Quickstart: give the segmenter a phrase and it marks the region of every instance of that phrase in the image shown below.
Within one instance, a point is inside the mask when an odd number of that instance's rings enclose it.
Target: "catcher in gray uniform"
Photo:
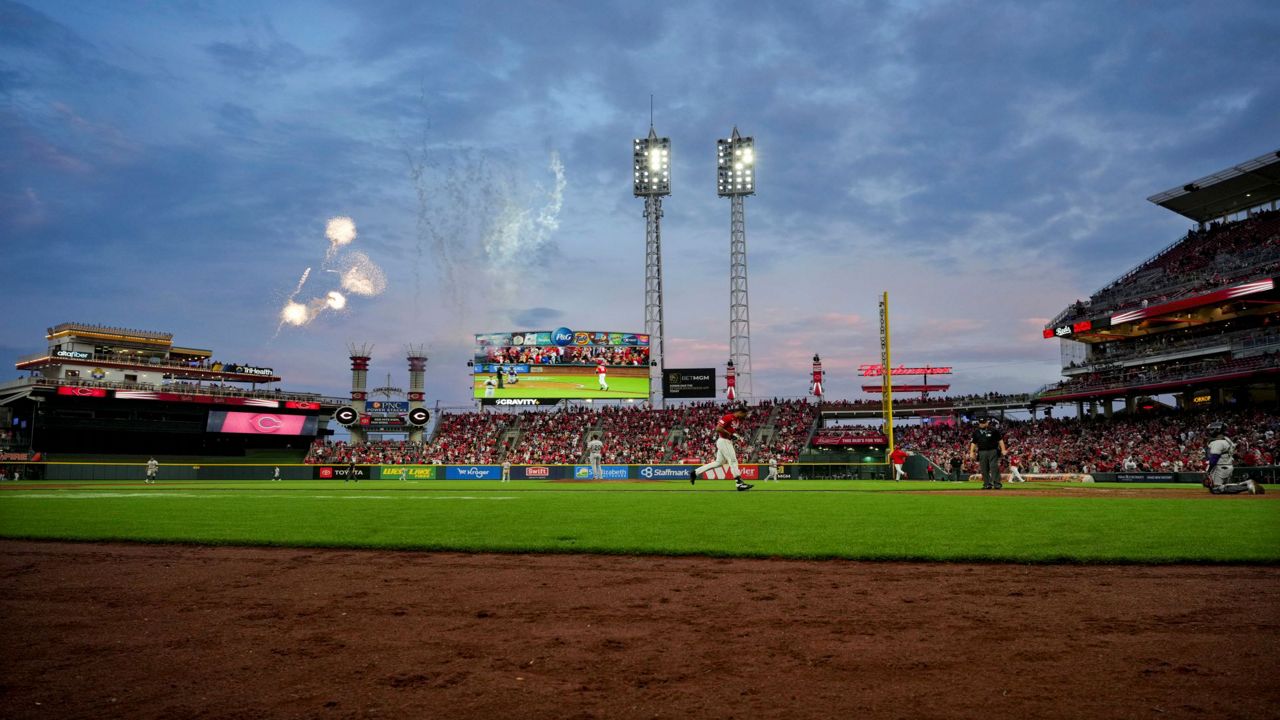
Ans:
[[[603,473],[601,463],[603,443],[598,437],[588,442],[587,446],[588,448],[589,460],[592,472],[593,479],[598,480],[603,479]]]
[[[1249,479],[1235,483],[1231,482],[1236,444],[1226,437],[1224,423],[1216,422],[1209,425],[1207,429],[1211,439],[1207,447],[1208,465],[1204,484],[1214,494],[1235,494],[1247,492],[1251,494],[1264,494],[1262,486]]]

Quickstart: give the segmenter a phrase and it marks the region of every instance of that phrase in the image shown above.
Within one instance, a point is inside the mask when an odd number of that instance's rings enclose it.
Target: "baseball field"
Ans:
[[[970,484],[866,481],[783,481],[739,494],[727,481],[671,482],[422,481],[142,482],[5,482],[0,494],[0,609],[4,614],[4,717],[330,717],[993,717],[1269,717],[1280,702],[1270,671],[1280,663],[1280,495],[1215,497],[1188,485],[1030,484],[987,493]]]

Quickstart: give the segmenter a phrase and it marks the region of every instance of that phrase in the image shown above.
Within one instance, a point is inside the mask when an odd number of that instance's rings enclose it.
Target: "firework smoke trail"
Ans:
[[[484,248],[492,283],[499,288],[500,299],[505,305],[515,301],[522,269],[539,263],[550,248],[552,235],[559,226],[559,217],[563,204],[564,191],[567,185],[563,164],[557,153],[552,152],[549,168],[554,176],[554,184],[544,205],[535,217],[530,209],[506,187],[499,212],[484,239]]]
[[[311,271],[311,267],[306,268],[293,292],[289,297],[291,302],[301,290],[308,278]]]

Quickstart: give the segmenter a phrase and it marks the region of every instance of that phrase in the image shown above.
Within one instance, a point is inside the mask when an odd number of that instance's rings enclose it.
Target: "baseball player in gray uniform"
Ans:
[[[1249,479],[1242,482],[1230,483],[1233,471],[1236,444],[1225,435],[1224,423],[1216,422],[1209,425],[1207,429],[1211,439],[1207,447],[1208,462],[1205,484],[1213,494],[1235,494],[1247,492],[1251,494],[1264,494],[1262,486]]]
[[[587,446],[590,465],[593,479],[598,480],[603,480],[603,473],[601,464],[603,444],[599,438],[595,438],[588,442]]]

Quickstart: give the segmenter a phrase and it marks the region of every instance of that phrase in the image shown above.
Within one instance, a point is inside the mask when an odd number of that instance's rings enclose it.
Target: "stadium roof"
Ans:
[[[1198,222],[1206,222],[1280,199],[1280,151],[1275,151],[1167,191],[1148,197],[1149,201]]]

